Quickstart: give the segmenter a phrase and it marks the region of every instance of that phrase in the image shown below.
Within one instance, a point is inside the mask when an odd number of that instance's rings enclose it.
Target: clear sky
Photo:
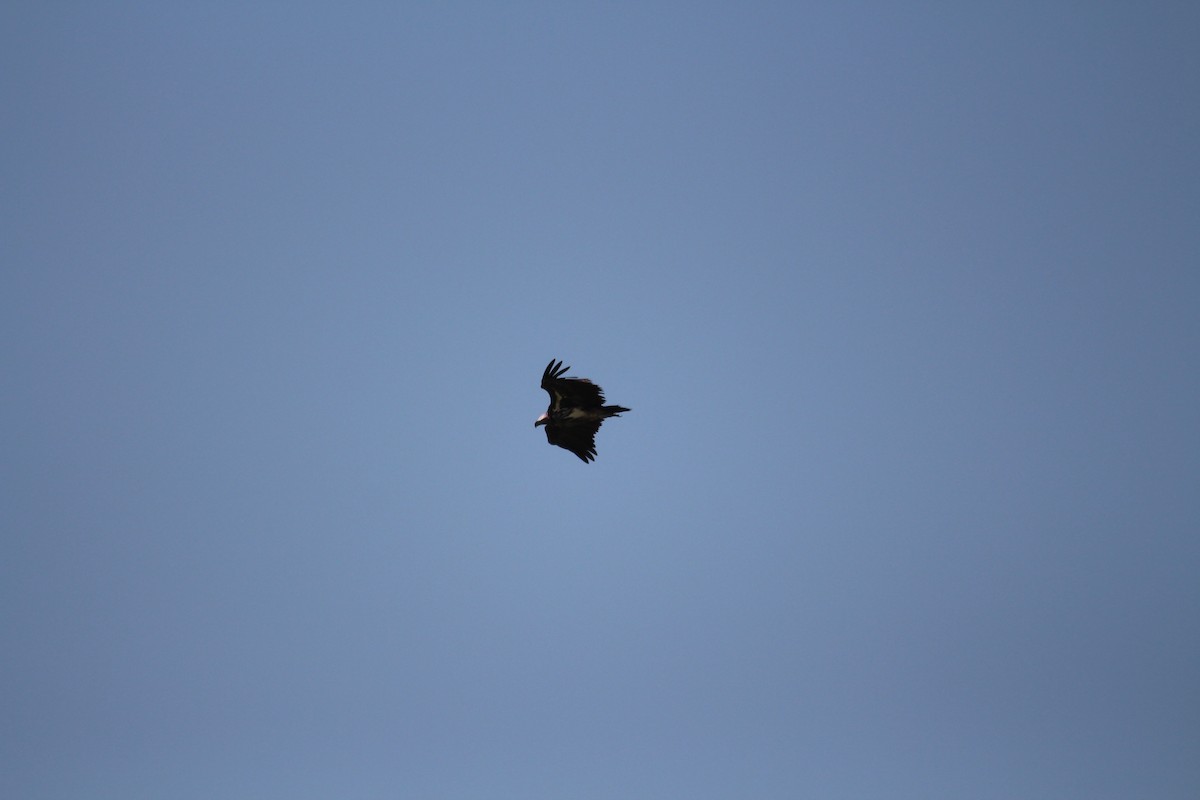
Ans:
[[[1194,3],[11,3],[0,10],[0,529],[0,796],[43,799],[570,798],[1196,798],[1200,792],[1200,13]],[[592,465],[548,444],[532,423],[548,403],[538,381],[553,357],[633,411],[603,426]]]

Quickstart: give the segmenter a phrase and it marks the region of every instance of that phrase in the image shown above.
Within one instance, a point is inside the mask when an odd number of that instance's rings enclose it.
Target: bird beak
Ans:
[[[548,420],[548,415],[544,414],[536,420],[534,424],[535,428],[542,425],[546,424]]]

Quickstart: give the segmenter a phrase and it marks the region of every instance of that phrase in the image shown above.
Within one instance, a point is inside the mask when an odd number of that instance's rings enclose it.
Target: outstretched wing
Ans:
[[[551,411],[557,410],[562,406],[574,408],[597,408],[605,403],[601,388],[587,379],[562,377],[571,367],[564,367],[561,360],[552,360],[544,372],[541,385],[551,396]]]
[[[595,436],[600,426],[600,420],[589,423],[562,425],[548,424],[545,429],[548,442],[568,450],[576,455],[586,463],[594,460],[597,454],[595,446]]]

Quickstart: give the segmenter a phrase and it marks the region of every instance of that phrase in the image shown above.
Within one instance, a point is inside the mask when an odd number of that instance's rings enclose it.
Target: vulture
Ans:
[[[541,385],[550,395],[550,406],[535,422],[535,428],[544,425],[548,444],[559,446],[573,453],[586,463],[596,458],[595,436],[603,420],[631,410],[617,405],[605,405],[602,389],[590,380],[563,376],[571,367],[562,367],[562,361],[551,360],[543,373]]]

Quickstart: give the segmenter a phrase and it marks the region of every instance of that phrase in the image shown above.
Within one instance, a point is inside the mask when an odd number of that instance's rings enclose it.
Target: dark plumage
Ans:
[[[562,361],[552,360],[544,371],[541,386],[549,393],[551,401],[547,411],[535,421],[535,426],[544,425],[548,442],[572,452],[586,463],[594,460],[597,454],[595,446],[595,435],[605,418],[616,416],[631,409],[615,405],[604,405],[604,397],[601,388],[587,379],[562,377],[571,367],[562,367]]]

